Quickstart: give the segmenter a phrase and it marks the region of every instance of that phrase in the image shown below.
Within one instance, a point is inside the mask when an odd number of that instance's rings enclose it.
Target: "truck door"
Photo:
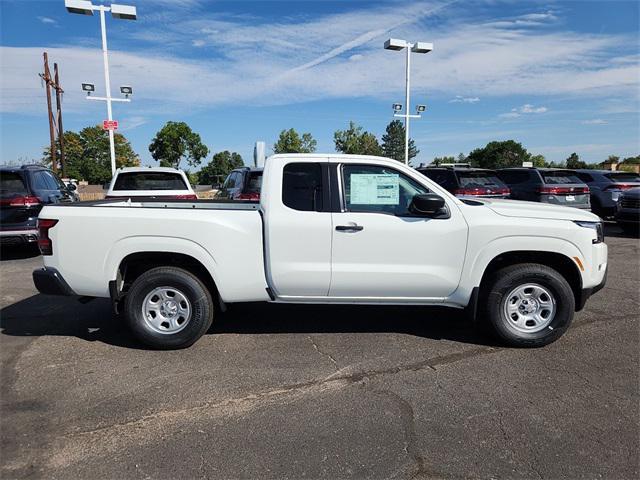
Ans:
[[[338,165],[338,181],[341,192],[341,212],[333,212],[332,249],[332,275],[329,296],[378,299],[401,298],[440,298],[450,296],[458,286],[465,256],[468,227],[460,211],[452,204],[447,205],[448,214],[438,218],[415,217],[407,209],[414,195],[429,192],[427,187],[399,171],[386,166],[355,164]]]
[[[267,188],[270,199],[264,215],[266,249],[266,268],[269,285],[279,297],[326,297],[329,289],[331,269],[331,246],[332,234],[328,190],[328,160],[314,162],[298,161],[293,158],[281,168],[271,168],[263,180],[263,192]]]

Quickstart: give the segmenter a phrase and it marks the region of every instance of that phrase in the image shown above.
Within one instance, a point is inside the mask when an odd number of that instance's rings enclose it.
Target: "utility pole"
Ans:
[[[38,74],[45,83],[49,123],[50,141],[50,151],[52,163],[52,170],[57,173],[58,167],[57,157],[56,136],[60,145],[60,162],[63,176],[66,176],[62,119],[62,95],[64,91],[60,85],[57,63],[54,63],[54,78],[51,77],[48,61],[48,55],[46,51],[43,53],[44,65],[44,73]],[[51,97],[51,87],[56,91],[56,113],[55,118],[53,113]]]
[[[57,63],[54,63],[54,74],[56,95],[57,117],[58,135],[58,139],[60,146],[60,160],[62,172],[62,176],[66,178],[66,168],[64,144],[64,132],[62,118],[62,107],[61,102],[64,91],[60,85],[59,80],[58,67]]]
[[[44,73],[39,75],[45,83],[48,113],[50,137],[50,152],[52,163],[52,170],[57,173],[56,147],[55,143],[54,122],[51,101],[51,78],[48,63],[48,57],[47,52],[43,52],[44,64]]]

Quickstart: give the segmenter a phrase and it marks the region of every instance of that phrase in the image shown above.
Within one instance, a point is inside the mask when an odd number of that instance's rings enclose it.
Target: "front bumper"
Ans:
[[[601,282],[597,285],[593,287],[582,289],[576,303],[575,310],[579,311],[583,309],[588,299],[594,294],[600,291],[605,285],[607,280],[608,270],[608,264]]]
[[[34,283],[37,289],[41,294],[54,295],[75,296],[76,294],[66,282],[60,273],[54,268],[48,267],[44,267],[40,269],[34,270],[32,275]]]
[[[620,223],[640,224],[640,210],[634,209],[622,208],[617,211],[615,215],[615,220]]]

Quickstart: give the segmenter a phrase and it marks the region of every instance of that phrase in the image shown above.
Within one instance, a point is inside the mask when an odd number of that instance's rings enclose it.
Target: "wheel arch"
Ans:
[[[573,292],[576,304],[576,306],[581,305],[582,287],[582,278],[579,268],[573,259],[562,253],[547,251],[525,250],[518,250],[514,251],[507,251],[495,256],[488,264],[484,270],[479,286],[479,292],[483,292],[487,285],[488,281],[492,276],[497,271],[508,266],[525,263],[535,263],[547,266],[555,270],[562,275],[569,284]]]

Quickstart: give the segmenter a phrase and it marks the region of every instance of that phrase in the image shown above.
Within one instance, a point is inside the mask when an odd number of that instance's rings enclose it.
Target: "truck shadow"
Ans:
[[[0,261],[16,260],[32,258],[36,257],[40,255],[37,245],[29,245],[11,246],[5,245],[0,247]]]
[[[218,314],[208,334],[262,334],[361,333],[400,333],[435,340],[447,340],[480,345],[496,345],[492,338],[482,333],[469,322],[460,311],[444,308],[408,306],[279,305],[263,303],[232,304],[227,312]],[[130,334],[123,320],[112,315],[109,300],[97,299],[83,305],[73,298],[34,295],[0,310],[0,327],[2,335],[35,337],[44,336],[72,336],[88,341],[97,341],[116,346],[134,349],[147,349]]]

